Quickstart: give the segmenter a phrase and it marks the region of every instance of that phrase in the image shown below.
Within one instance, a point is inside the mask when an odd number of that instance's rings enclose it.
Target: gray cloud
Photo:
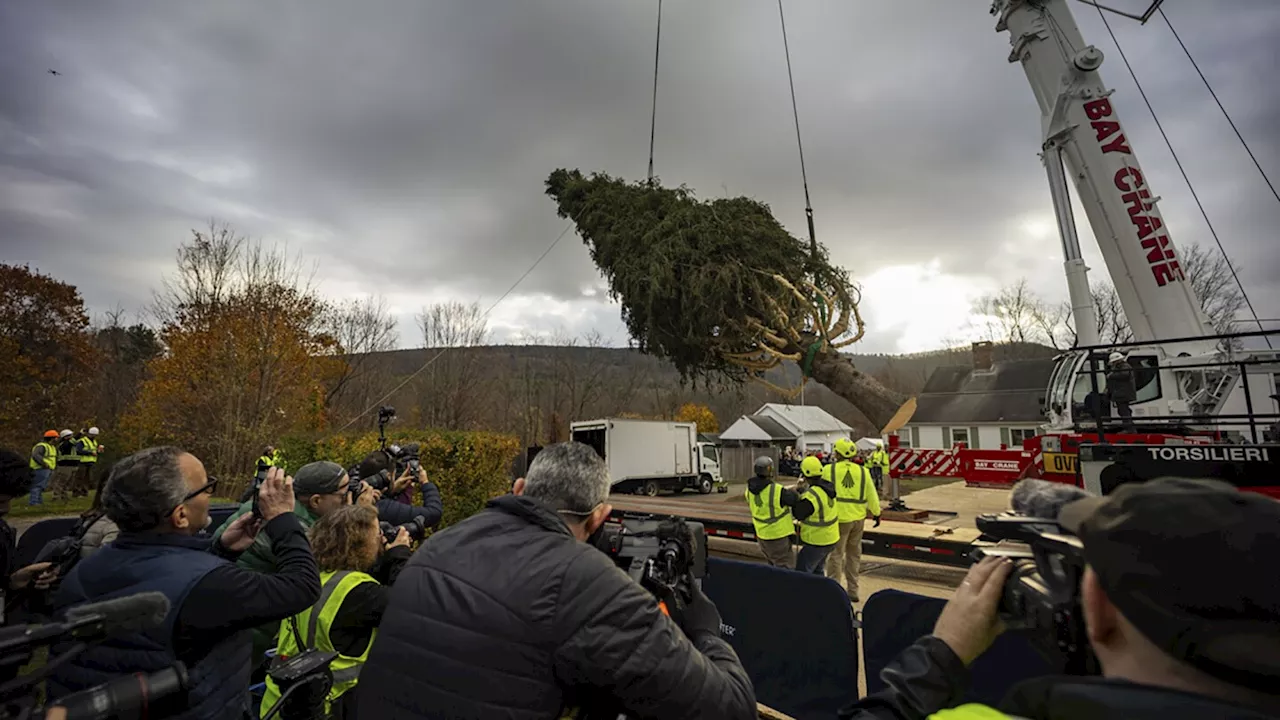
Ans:
[[[216,215],[254,235],[284,242],[318,262],[325,290],[338,293],[364,289],[407,299],[454,297],[492,302],[531,264],[563,227],[541,184],[554,166],[577,166],[638,178],[645,172],[655,3],[553,0],[219,3],[124,2],[58,3],[17,0],[0,5],[0,243],[6,261],[29,262],[80,286],[94,308],[141,306],[188,229]],[[1009,47],[980,2],[812,2],[787,4],[798,99],[819,238],[861,278],[889,266],[936,262],[940,271],[984,288],[1026,275],[1048,295],[1063,296],[1055,239],[1029,237],[1021,226],[1051,210],[1038,160],[1039,116],[1020,68],[1005,61]],[[803,204],[776,8],[769,0],[667,1],[664,20],[656,163],[664,182],[689,184],[704,195],[745,194],[766,201],[794,232],[804,233]],[[1144,27],[1116,18],[1111,21],[1261,312],[1280,316],[1280,245],[1273,237],[1280,210],[1160,20]],[[1219,3],[1167,0],[1165,7],[1267,169],[1280,177],[1280,104],[1272,77],[1280,59],[1280,6],[1270,0]],[[615,309],[581,293],[601,281],[580,243],[570,235],[520,287],[515,305],[494,318],[541,330],[598,328],[623,343]],[[1212,241],[1095,11],[1074,7],[1085,36],[1107,53],[1106,77],[1179,243]],[[894,350],[903,331],[887,329],[863,343],[865,350]],[[402,307],[402,333],[413,344],[409,307]]]

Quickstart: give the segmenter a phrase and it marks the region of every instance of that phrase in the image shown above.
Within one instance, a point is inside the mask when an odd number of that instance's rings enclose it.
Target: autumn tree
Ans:
[[[149,363],[150,375],[125,423],[136,444],[175,443],[197,454],[216,473],[248,475],[261,447],[289,433],[322,428],[326,385],[343,370],[332,357],[333,341],[324,331],[325,305],[303,277],[298,264],[282,252],[258,242],[251,243],[228,226],[211,224],[207,232],[193,231],[193,237],[178,249],[176,271],[166,282],[154,308],[162,324],[159,335],[168,352]]]
[[[325,402],[331,413],[339,422],[347,420],[368,408],[385,388],[389,375],[386,371],[384,358],[378,355],[394,349],[397,341],[397,323],[390,313],[384,298],[369,296],[332,304],[327,312],[323,331],[331,338],[334,355],[342,361],[337,367],[337,376],[332,379],[327,390]]]
[[[85,420],[86,390],[92,378],[96,358],[88,334],[89,321],[82,298],[75,287],[24,266],[0,264],[0,386],[3,390],[3,399],[0,403],[0,439],[14,447],[27,447],[41,430],[80,423]]]
[[[134,403],[146,377],[148,364],[164,351],[157,332],[140,322],[125,326],[122,322],[124,311],[117,309],[105,314],[101,322],[93,329],[92,342],[100,360],[92,388],[96,399],[94,415],[98,424],[109,427],[116,427],[120,419]]]
[[[423,308],[416,318],[423,337],[423,347],[430,363],[415,381],[419,419],[426,426],[449,429],[468,429],[476,421],[483,394],[481,385],[482,371],[478,354],[470,350],[486,343],[489,335],[486,318],[478,303],[465,303],[453,301],[434,304]]]
[[[765,373],[789,361],[857,407],[877,426],[886,425],[908,400],[856,368],[842,349],[860,340],[866,330],[858,308],[860,293],[844,269],[831,265],[824,247],[799,240],[783,229],[765,204],[745,197],[698,201],[687,188],[666,188],[655,182],[631,183],[602,174],[584,175],[578,170],[558,169],[546,181],[546,193],[556,201],[559,215],[572,220],[622,308],[622,317],[638,349],[671,361],[684,378],[696,381],[765,382]]]
[[[686,403],[680,407],[674,420],[681,422],[695,422],[698,433],[717,433],[720,428],[718,419],[712,410],[704,404]]]

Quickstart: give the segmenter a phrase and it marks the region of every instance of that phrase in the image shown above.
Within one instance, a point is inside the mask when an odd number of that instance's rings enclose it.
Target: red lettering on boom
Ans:
[[[1096,139],[1100,142],[1121,131],[1120,126],[1118,122],[1110,121],[1095,121],[1090,124],[1095,131]]]
[[[1138,235],[1139,239],[1144,239],[1153,233],[1161,229],[1162,225],[1160,218],[1141,215],[1131,217],[1131,220],[1138,230]]]
[[[1108,99],[1103,98],[1092,101],[1082,104],[1087,116],[1091,120],[1098,120],[1102,118],[1111,116],[1113,111]]]
[[[1136,190],[1144,186],[1144,180],[1141,172],[1134,168],[1128,167],[1123,167],[1114,175],[1114,183],[1118,189],[1126,191]],[[1132,184],[1125,183],[1127,179],[1132,179]]]
[[[1118,152],[1131,155],[1132,151],[1127,144],[1127,140],[1122,132],[1113,140],[1102,145],[1103,151],[1107,153]]]
[[[1139,191],[1126,193],[1121,196],[1122,201],[1128,205],[1128,212],[1131,218],[1141,212],[1151,211],[1155,205],[1144,201],[1150,198],[1150,192],[1144,189]]]

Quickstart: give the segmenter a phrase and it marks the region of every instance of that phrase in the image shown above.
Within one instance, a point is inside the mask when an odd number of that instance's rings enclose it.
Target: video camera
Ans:
[[[1088,642],[1079,589],[1086,565],[1081,541],[1066,531],[1054,520],[1003,513],[977,516],[975,523],[986,539],[996,540],[996,544],[975,549],[971,555],[976,562],[989,556],[1012,559],[1013,569],[1004,585],[999,605],[999,616],[1008,628],[1024,632],[1034,648],[1062,673],[1077,675],[1098,675],[1101,668]]]
[[[379,523],[380,529],[387,543],[393,542],[397,536],[401,528],[405,529],[413,541],[421,542],[425,537],[427,527],[423,516],[416,516],[412,521],[399,526],[395,526],[388,522],[382,521]]]
[[[263,716],[263,720],[270,720],[278,714],[282,720],[309,720],[326,717],[325,708],[327,697],[333,685],[333,676],[330,665],[338,656],[338,652],[309,649],[291,657],[277,659],[268,670],[269,675],[281,692],[281,697]]]
[[[116,634],[137,632],[160,626],[170,609],[168,599],[160,593],[150,592],[74,607],[68,611],[63,621],[7,628],[0,632],[0,668],[15,668],[27,665],[39,648],[49,648],[48,661],[38,670],[0,685],[0,718],[43,716],[43,711],[37,708],[36,691],[52,669],[58,667],[96,643]],[[147,713],[154,717],[165,717],[185,711],[189,677],[184,665],[179,662],[169,667],[152,673],[123,676],[94,687],[51,701],[50,706],[65,708],[67,719],[115,717],[140,717]]]
[[[706,573],[707,559],[706,533],[703,524],[672,516],[667,517],[641,513],[622,512],[603,524],[588,541],[607,555],[634,580],[661,600],[673,599],[683,603],[691,601],[693,596],[690,579],[699,584]]]

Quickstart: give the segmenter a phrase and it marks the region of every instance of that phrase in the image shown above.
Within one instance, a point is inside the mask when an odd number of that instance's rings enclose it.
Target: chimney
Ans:
[[[988,341],[972,342],[972,350],[973,366],[975,371],[989,371],[993,368],[994,352],[994,347],[992,342]]]

